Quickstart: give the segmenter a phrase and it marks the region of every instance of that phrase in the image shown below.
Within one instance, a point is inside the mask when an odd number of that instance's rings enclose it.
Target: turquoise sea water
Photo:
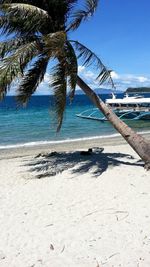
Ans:
[[[103,122],[97,121],[87,120],[77,117],[76,114],[90,108],[94,108],[90,102],[85,95],[77,95],[72,105],[68,104],[65,113],[63,125],[60,133],[56,134],[56,130],[53,123],[53,119],[52,115],[50,111],[50,107],[51,97],[47,96],[33,96],[27,108],[17,109],[13,97],[6,97],[5,101],[0,104],[0,148],[8,147],[13,146],[19,146],[25,144],[31,145],[49,142],[62,142],[63,140],[80,139],[102,136],[107,136],[116,135],[117,133],[109,123],[110,122],[101,123]],[[133,128],[137,131],[144,132],[150,131],[150,121],[144,122],[140,121],[134,122],[126,122]],[[103,100],[109,96],[103,95]]]

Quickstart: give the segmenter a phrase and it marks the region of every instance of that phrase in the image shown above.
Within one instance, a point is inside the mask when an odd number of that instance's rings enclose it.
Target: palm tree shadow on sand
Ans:
[[[59,173],[61,173],[66,170],[68,170],[73,174],[83,174],[89,172],[91,173],[93,177],[97,178],[99,176],[109,168],[107,167],[113,167],[118,166],[122,164],[128,166],[143,166],[142,162],[137,160],[132,156],[128,154],[118,153],[104,153],[102,148],[95,148],[87,151],[65,152],[53,152],[46,154],[41,154],[37,155],[34,159],[24,165],[29,166],[29,172],[32,172],[34,174],[34,178],[38,178],[38,179],[46,177],[54,176]]]

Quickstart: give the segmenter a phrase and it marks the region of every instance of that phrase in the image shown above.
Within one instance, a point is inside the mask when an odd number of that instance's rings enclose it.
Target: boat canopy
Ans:
[[[116,99],[118,98],[112,99],[107,99],[106,102],[108,104],[121,104],[119,105],[123,104],[127,104],[125,105],[131,104],[135,104],[139,105],[144,104],[150,104],[150,98],[138,97],[125,97],[122,99]]]

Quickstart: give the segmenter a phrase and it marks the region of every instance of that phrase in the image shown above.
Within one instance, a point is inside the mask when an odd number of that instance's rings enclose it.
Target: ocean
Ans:
[[[90,109],[94,107],[89,100],[85,95],[76,95],[72,104],[70,105],[69,101],[68,101],[64,117],[64,121],[60,132],[56,134],[56,128],[53,122],[53,117],[51,109],[52,96],[33,96],[30,101],[26,108],[18,108],[13,96],[7,96],[3,102],[0,102],[0,149],[21,146],[59,142],[81,139],[109,137],[116,135],[118,135],[117,131],[113,128],[109,122],[103,122],[83,119],[76,116],[76,114],[81,113],[82,111]],[[150,121],[132,121],[128,121],[129,126],[139,132],[150,132]],[[103,100],[112,96],[108,95],[102,95]],[[116,97],[123,97],[123,94],[121,94]]]

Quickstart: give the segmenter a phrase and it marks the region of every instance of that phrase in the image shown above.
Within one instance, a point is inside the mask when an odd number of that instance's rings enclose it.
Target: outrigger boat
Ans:
[[[120,119],[125,120],[150,120],[150,98],[146,98],[142,96],[137,95],[133,96],[132,97],[127,94],[126,95],[123,99],[117,99],[113,93],[112,95],[112,99],[106,99],[105,103],[109,106]],[[107,119],[104,115],[104,117],[100,117],[101,114],[97,108],[93,108],[95,109],[89,109],[84,111],[79,114],[75,115],[81,118],[95,120],[105,122],[103,121],[107,121]]]

